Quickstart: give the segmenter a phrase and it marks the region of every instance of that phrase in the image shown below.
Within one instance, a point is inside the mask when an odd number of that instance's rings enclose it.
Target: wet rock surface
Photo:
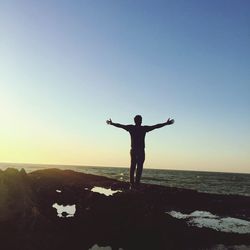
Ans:
[[[222,195],[199,193],[195,191],[147,184],[142,184],[136,189],[131,190],[129,184],[104,177],[92,175],[66,170],[51,169],[41,170],[26,174],[24,170],[8,169],[0,172],[0,231],[1,249],[39,250],[90,249],[95,245],[102,246],[109,246],[114,249],[208,249],[218,244],[231,245],[243,245],[250,246],[250,234],[226,233],[207,228],[200,228],[187,224],[185,220],[181,220],[173,217],[166,212],[177,211],[185,214],[189,214],[195,211],[207,211],[218,216],[227,217],[232,217],[250,221],[250,197],[231,195]],[[99,187],[121,191],[109,196],[91,191],[95,187]],[[54,204],[58,206],[71,206],[75,208],[73,216],[68,216],[70,211],[62,211],[60,218]]]

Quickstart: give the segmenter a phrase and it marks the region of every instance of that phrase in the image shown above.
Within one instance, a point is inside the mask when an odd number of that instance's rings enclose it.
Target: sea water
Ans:
[[[233,173],[211,172],[192,171],[170,170],[149,169],[144,168],[141,181],[144,183],[162,185],[172,187],[176,187],[196,190],[200,192],[223,194],[232,194],[250,196],[250,174]],[[12,167],[20,169],[24,168],[28,173],[37,170],[49,168],[69,169],[72,170],[89,174],[99,175],[108,177],[123,181],[129,181],[129,168],[111,167],[102,167],[80,166],[47,165],[31,164],[22,164],[0,163],[0,169],[5,169],[8,167]]]
[[[172,187],[176,187],[183,188],[192,189],[196,190],[200,192],[204,192],[222,194],[233,194],[250,196],[250,174],[229,173],[211,172],[190,171],[170,170],[149,169],[145,168],[142,175],[142,182],[144,183],[162,185]],[[129,181],[129,170],[128,168],[94,167],[76,167],[75,170],[78,171],[93,174],[101,175],[123,181]]]

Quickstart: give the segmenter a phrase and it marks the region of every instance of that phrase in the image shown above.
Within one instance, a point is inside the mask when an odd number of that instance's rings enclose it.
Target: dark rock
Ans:
[[[101,246],[110,246],[114,249],[155,249],[202,249],[211,247],[216,244],[243,244],[250,245],[250,235],[243,235],[218,232],[211,229],[191,227],[183,220],[177,220],[164,212],[174,210],[188,213],[197,210],[209,211],[217,215],[237,217],[245,219],[250,219],[250,197],[246,197],[231,195],[219,195],[199,193],[195,191],[154,185],[142,184],[136,189],[130,191],[128,183],[117,181],[109,178],[75,172],[70,170],[49,169],[36,171],[28,174],[23,170],[9,169],[0,172],[0,237],[2,249],[49,250],[62,249],[88,249],[97,244]],[[51,206],[55,203],[62,205],[76,205],[76,212],[74,217],[67,217],[67,212],[62,212],[62,217],[58,217],[56,209]],[[107,196],[89,191],[95,186],[124,190],[111,196]],[[60,190],[59,194],[56,190]]]

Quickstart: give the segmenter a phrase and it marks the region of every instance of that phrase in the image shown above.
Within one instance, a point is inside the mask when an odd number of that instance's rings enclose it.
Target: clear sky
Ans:
[[[130,135],[125,131],[106,125],[105,120],[111,117],[115,123],[132,124],[135,114],[143,115],[143,124],[151,125],[165,121],[170,117],[175,119],[176,124],[150,132],[146,138],[146,157],[145,168],[158,168],[211,171],[250,172],[250,0],[162,0],[141,1],[137,0],[77,1],[51,0],[36,1],[18,0],[1,0],[0,6],[0,162],[18,162],[91,165],[106,166],[129,166]]]

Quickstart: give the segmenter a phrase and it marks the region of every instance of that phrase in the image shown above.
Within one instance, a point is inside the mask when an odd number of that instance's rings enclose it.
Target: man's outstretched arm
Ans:
[[[113,125],[113,126],[127,130],[127,127],[129,126],[117,123],[113,123],[111,119],[110,119],[105,122],[109,125]]]
[[[170,125],[174,123],[174,119],[170,119],[170,118],[166,121],[168,122],[158,124],[151,126],[147,126],[147,132],[151,131],[155,129],[161,128],[167,125]]]

